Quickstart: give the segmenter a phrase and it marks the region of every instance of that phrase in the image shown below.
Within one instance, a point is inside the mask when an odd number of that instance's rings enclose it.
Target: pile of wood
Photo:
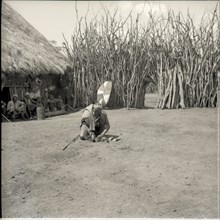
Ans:
[[[187,20],[184,21],[183,17],[179,15],[175,17],[173,14],[169,14],[169,19],[166,25],[166,30],[163,37],[161,33],[157,35],[157,39],[161,42],[160,47],[162,44],[163,51],[157,55],[158,81],[158,88],[159,96],[156,108],[164,108],[207,107],[216,107],[217,99],[217,92],[218,82],[217,73],[220,67],[220,51],[219,30],[217,27],[217,15],[215,10],[212,17],[202,21],[198,29],[195,28],[192,18],[188,15]],[[162,42],[164,37],[167,41]]]
[[[211,18],[202,20],[200,26],[196,28],[190,15],[185,19],[180,13],[176,16],[171,10],[166,17],[154,17],[150,12],[148,22],[144,26],[140,23],[141,13],[134,19],[131,14],[124,20],[117,20],[117,10],[113,16],[107,10],[100,23],[96,17],[88,23],[86,17],[78,20],[78,25],[72,37],[71,45],[65,40],[64,46],[67,54],[72,63],[73,68],[74,90],[74,107],[81,107],[87,105],[96,100],[96,93],[98,88],[104,81],[109,80],[113,82],[113,89],[109,104],[112,107],[128,107],[143,108],[146,90],[148,85],[158,86],[159,99],[156,108],[171,108],[200,106],[205,107],[212,107],[216,106],[217,77],[217,68],[219,68],[219,47],[218,34],[220,33],[215,32],[217,21],[216,11],[215,10]]]

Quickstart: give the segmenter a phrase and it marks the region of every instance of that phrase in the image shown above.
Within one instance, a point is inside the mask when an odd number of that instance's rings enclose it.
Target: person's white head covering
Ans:
[[[17,94],[13,94],[12,98],[13,100],[16,96],[18,99],[18,95]]]

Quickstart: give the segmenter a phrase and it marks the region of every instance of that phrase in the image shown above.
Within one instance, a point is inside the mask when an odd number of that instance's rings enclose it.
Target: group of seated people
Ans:
[[[1,101],[1,105],[2,113],[8,118],[14,120],[18,118],[27,119],[32,119],[36,118],[36,111],[38,103],[39,102],[35,99],[32,99],[29,92],[26,92],[24,98],[21,100],[18,99],[18,95],[16,94],[13,95],[11,101],[10,100],[7,104],[7,106],[5,102]]]
[[[41,103],[41,98],[39,97],[32,96],[32,93],[27,92],[26,91],[24,96],[20,101],[17,94],[14,94],[11,99],[7,104],[1,100],[1,106],[2,114],[8,118],[14,120],[20,118],[25,120],[28,119],[36,119],[37,117],[37,108]],[[60,96],[58,98],[54,98],[52,94],[47,97],[45,97],[44,104],[43,102],[45,108],[45,112],[51,112],[59,110],[64,109],[63,101],[62,100]]]
[[[45,111],[47,112],[51,112],[64,109],[64,105],[60,95],[58,98],[54,98],[54,97],[51,93],[47,98],[46,96],[45,103]]]

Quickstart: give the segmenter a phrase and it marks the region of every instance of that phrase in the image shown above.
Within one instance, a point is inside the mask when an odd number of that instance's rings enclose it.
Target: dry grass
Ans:
[[[20,15],[9,6],[3,2],[2,5],[2,45],[1,55],[2,57],[2,72],[14,73],[18,72],[24,74],[32,73],[37,74],[42,73],[40,74],[54,73],[58,74],[63,73],[66,69],[66,67],[69,63],[68,59],[49,43],[49,41],[33,27]]]

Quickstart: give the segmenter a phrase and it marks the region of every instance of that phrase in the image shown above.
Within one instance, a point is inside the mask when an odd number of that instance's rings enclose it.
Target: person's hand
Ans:
[[[97,142],[101,141],[102,135],[98,135],[96,138],[96,142]]]

